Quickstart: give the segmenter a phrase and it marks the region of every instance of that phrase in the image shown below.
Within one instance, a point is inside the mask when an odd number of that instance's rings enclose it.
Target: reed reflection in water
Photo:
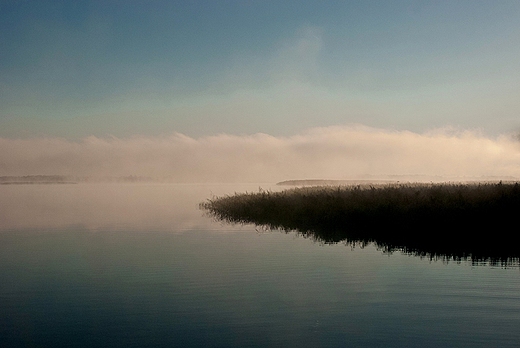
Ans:
[[[212,198],[200,204],[200,208],[205,210],[218,219],[234,223],[254,223],[268,229],[296,230],[299,234],[324,243],[344,242],[351,245],[364,245],[372,243],[385,252],[398,251],[437,259],[470,260],[476,263],[488,263],[509,266],[519,264],[520,251],[515,242],[516,215],[520,208],[520,184],[503,182],[475,184],[419,184],[366,186],[308,187],[298,188],[277,192],[261,191],[257,193],[246,193]]]

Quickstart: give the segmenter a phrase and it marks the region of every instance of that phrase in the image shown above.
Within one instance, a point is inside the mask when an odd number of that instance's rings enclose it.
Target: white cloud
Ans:
[[[520,178],[520,144],[511,137],[503,136],[495,138],[485,137],[477,132],[440,129],[424,133],[418,133],[371,128],[360,126],[311,128],[297,135],[285,137],[276,137],[265,134],[241,135],[222,134],[197,138],[176,133],[167,137],[100,138],[92,136],[76,142],[60,138],[0,139],[0,175],[19,175],[54,174],[80,176],[119,176],[134,175],[168,179],[180,182],[269,182],[302,178],[345,179],[361,178],[369,175],[374,178],[392,175],[440,175],[448,177],[513,176]]]

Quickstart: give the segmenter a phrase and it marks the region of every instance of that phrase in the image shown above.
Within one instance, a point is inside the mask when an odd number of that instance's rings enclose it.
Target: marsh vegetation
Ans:
[[[343,243],[362,246],[372,243],[386,252],[398,251],[427,257],[459,260],[469,259],[475,262],[483,262],[518,265],[520,254],[515,238],[518,230],[518,214],[520,210],[520,184],[509,182],[462,184],[451,183],[435,184],[400,184],[299,187],[278,192],[264,191],[237,194],[212,198],[200,204],[201,208],[217,219],[233,223],[253,223],[264,228],[298,232],[302,235],[324,243]]]

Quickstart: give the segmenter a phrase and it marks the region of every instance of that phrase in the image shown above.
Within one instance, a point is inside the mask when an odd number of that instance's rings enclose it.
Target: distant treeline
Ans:
[[[398,251],[427,257],[459,260],[470,259],[476,262],[486,262],[502,264],[519,264],[520,252],[516,239],[518,232],[518,213],[520,209],[520,184],[507,182],[477,184],[402,184],[306,187],[289,189],[279,192],[261,191],[257,193],[245,193],[212,198],[200,204],[201,209],[207,210],[215,218],[234,223],[253,223],[266,228],[294,231],[324,243],[342,242],[353,245],[365,245],[370,243],[387,252]]]

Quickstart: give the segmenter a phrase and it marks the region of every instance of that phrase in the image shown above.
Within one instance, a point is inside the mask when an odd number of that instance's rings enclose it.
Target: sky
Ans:
[[[364,175],[425,174],[432,175],[520,175],[518,148],[520,97],[520,2],[513,0],[487,1],[471,0],[449,1],[147,1],[65,1],[2,0],[0,8],[0,175],[58,174],[149,175],[192,178],[196,180],[283,180],[297,177],[348,178]],[[249,166],[233,175],[225,167]],[[211,170],[208,162],[221,169]]]

